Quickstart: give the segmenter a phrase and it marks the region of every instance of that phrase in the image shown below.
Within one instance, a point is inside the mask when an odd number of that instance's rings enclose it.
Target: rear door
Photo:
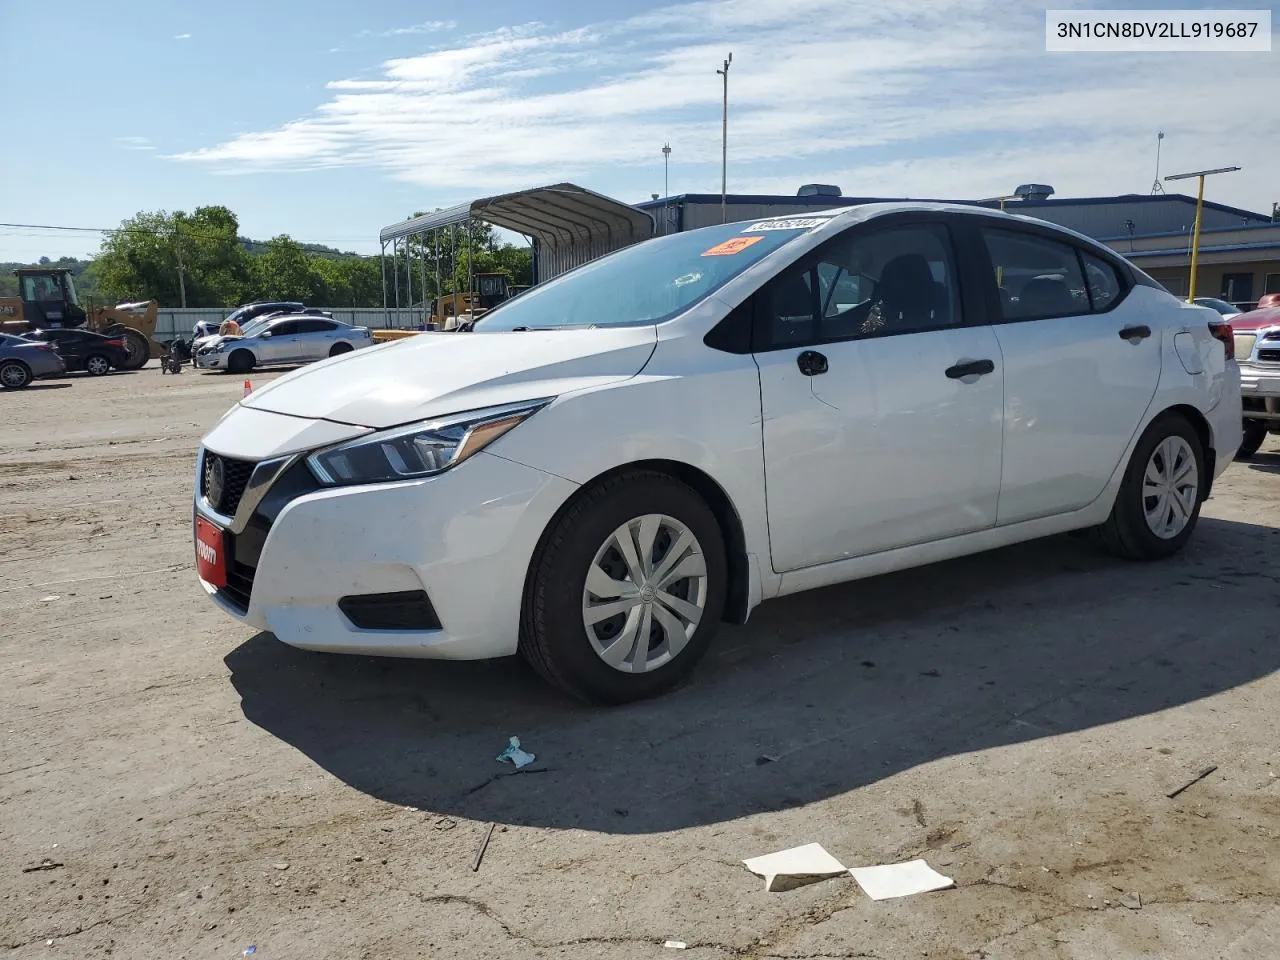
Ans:
[[[985,321],[981,299],[963,295],[961,277],[969,254],[956,250],[946,217],[880,217],[840,235],[766,285],[756,297],[753,341],[761,382],[768,522],[774,570],[783,572],[991,528],[996,522],[1002,437],[1003,369],[995,336]]]
[[[316,360],[326,358],[337,337],[337,324],[331,321],[320,319],[306,319],[298,321],[300,360]]]
[[[1161,371],[1161,331],[1157,321],[1128,300],[1129,280],[1110,260],[1055,231],[1021,224],[1010,226],[974,222],[973,248],[987,256],[986,284],[1005,370],[1003,465],[998,522],[1002,525],[1076,510],[1094,501],[1109,481],[1155,394]]]

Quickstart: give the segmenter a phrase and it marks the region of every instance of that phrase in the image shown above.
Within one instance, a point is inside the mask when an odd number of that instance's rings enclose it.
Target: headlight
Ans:
[[[551,402],[551,397],[524,403],[488,408],[383,431],[316,452],[307,458],[307,464],[317,479],[327,486],[373,483],[426,477],[447,470],[478,452]]]

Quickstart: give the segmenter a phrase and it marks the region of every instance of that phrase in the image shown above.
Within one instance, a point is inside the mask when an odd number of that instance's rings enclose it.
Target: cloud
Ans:
[[[332,78],[325,98],[303,117],[180,154],[175,158],[228,173],[360,167],[421,186],[427,203],[571,178],[622,197],[643,197],[661,186],[661,144],[672,143],[672,189],[719,192],[721,83],[715,72],[729,50],[735,54],[729,77],[730,188],[790,192],[806,181],[840,182],[846,193],[959,197],[998,195],[1028,181],[1053,183],[1061,196],[1147,191],[1154,175],[1154,133],[1165,129],[1164,168],[1241,164],[1245,171],[1214,183],[1215,200],[1269,209],[1273,158],[1280,143],[1280,117],[1264,116],[1242,91],[1272,89],[1280,82],[1280,61],[1266,54],[1215,54],[1213,70],[1202,69],[1204,54],[1046,54],[1042,8],[1013,9],[999,0],[921,0],[909,9],[867,0],[697,0],[569,29],[535,21],[463,38],[419,54],[385,61],[374,76]]]
[[[122,136],[114,138],[114,142],[123,149],[139,151],[150,151],[155,149],[149,138],[142,136]]]
[[[177,40],[187,40],[192,38],[192,34],[188,33],[183,33],[174,35],[172,39]]]
[[[453,20],[430,20],[417,24],[398,28],[394,28],[383,31],[363,30],[356,37],[390,37],[428,34],[454,30],[458,24]]]

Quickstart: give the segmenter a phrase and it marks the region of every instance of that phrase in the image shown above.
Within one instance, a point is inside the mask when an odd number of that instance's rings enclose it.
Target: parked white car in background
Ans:
[[[272,315],[245,325],[240,336],[217,336],[196,341],[194,362],[198,368],[223,370],[234,373],[244,373],[261,366],[304,363],[339,355],[373,344],[371,331],[365,327],[358,327],[321,315],[291,313]]]
[[[1115,553],[1141,561],[1171,555],[1189,539],[1213,480],[1230,463],[1241,436],[1240,385],[1228,328],[1214,311],[1181,302],[1110,250],[1078,234],[1029,219],[952,204],[870,204],[795,218],[716,226],[646,241],[580,267],[489,312],[470,334],[427,333],[288,375],[245,397],[202,441],[194,503],[197,568],[206,591],[230,614],[300,648],[353,653],[468,659],[523,653],[548,680],[575,695],[619,703],[665,690],[691,672],[721,620],[740,622],[764,599],[1072,530],[1092,528]]]

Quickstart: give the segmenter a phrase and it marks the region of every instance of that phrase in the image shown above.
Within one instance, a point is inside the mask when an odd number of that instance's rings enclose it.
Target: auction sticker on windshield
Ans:
[[[745,228],[744,233],[767,231],[808,229],[826,224],[831,218],[793,218],[757,222]]]
[[[735,237],[714,246],[703,252],[701,256],[727,256],[736,254],[760,241],[765,238],[758,236],[751,237]]]

